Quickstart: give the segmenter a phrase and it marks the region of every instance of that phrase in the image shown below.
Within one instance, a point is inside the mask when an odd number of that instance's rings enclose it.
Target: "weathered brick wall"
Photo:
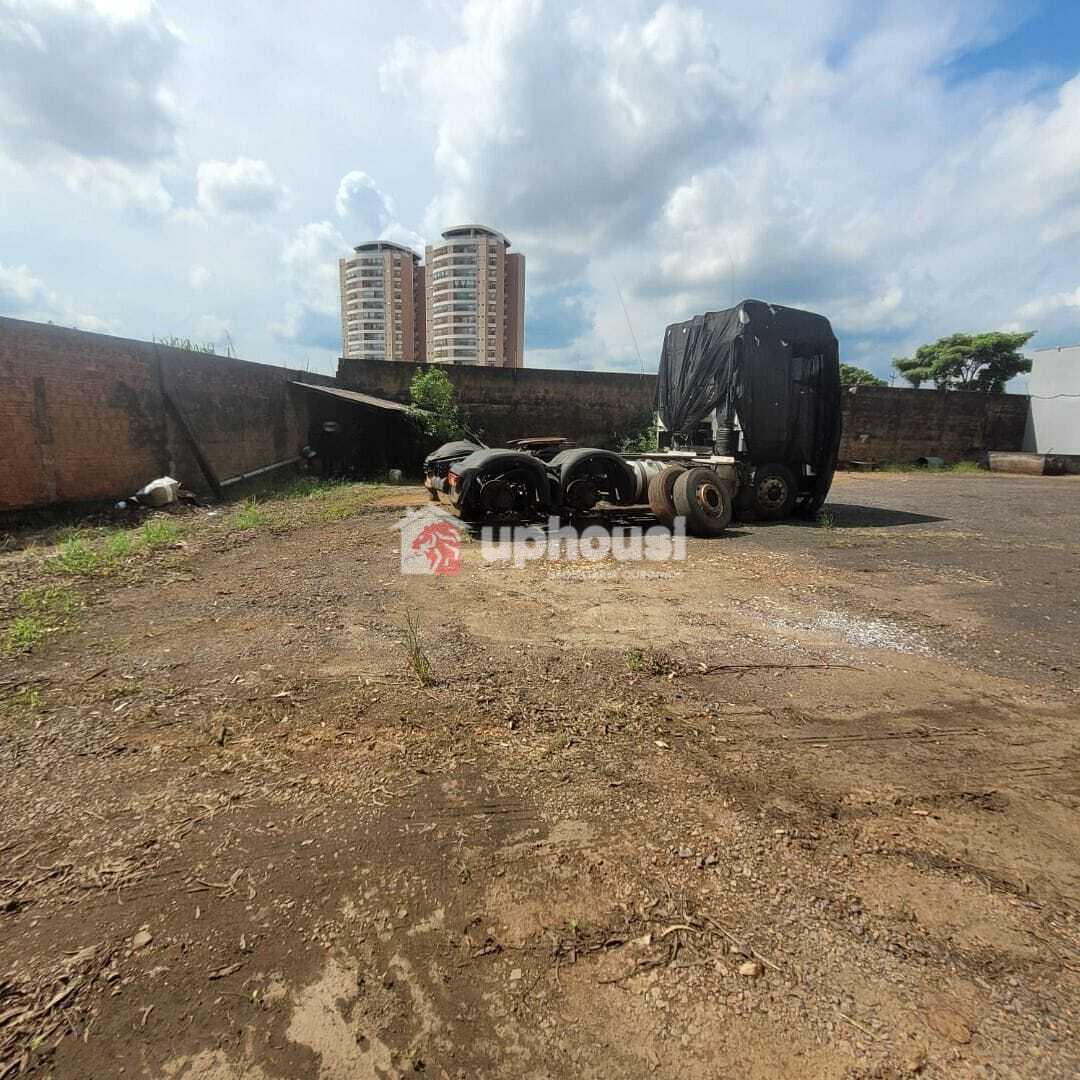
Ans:
[[[618,435],[627,435],[655,405],[655,376],[528,369],[516,370],[450,366],[445,368],[471,426],[492,442],[529,435],[557,434],[584,444],[612,445]],[[984,449],[1019,449],[1022,443],[1029,399],[1021,395],[867,387],[843,392],[843,439],[840,451],[841,461],[910,462],[923,455],[939,456],[948,461],[977,458]],[[345,359],[339,362],[338,377],[342,385],[395,400],[408,401],[408,386],[419,365]]]
[[[180,406],[203,451],[221,480],[293,457],[308,438],[308,393],[289,385],[289,380],[298,378],[306,382],[333,382],[333,380],[232,358],[212,356],[181,350],[170,350],[162,365],[165,387]]]
[[[40,504],[80,497],[92,498],[130,490],[133,476],[144,477],[136,486],[168,470],[170,458],[156,372],[121,340],[81,333],[76,347],[71,332],[3,318],[0,322],[0,425],[5,433],[0,459],[0,508]]]
[[[1022,445],[1028,410],[1028,398],[1023,395],[954,391],[922,390],[881,387],[846,388],[843,394],[843,437],[840,452],[841,461],[910,462],[921,456],[938,456],[949,462],[978,459],[984,450],[1019,450]]]
[[[455,387],[457,401],[469,425],[491,444],[529,435],[561,435],[583,444],[607,446],[634,432],[653,414],[656,376],[557,370],[489,368],[460,365],[443,367]],[[340,385],[397,401],[408,401],[410,381],[420,365],[346,358],[339,361],[338,378]]]
[[[182,411],[219,480],[292,457],[308,437],[307,393],[289,385],[290,379],[333,384],[330,378],[137,341],[0,317],[0,427],[5,437],[0,456],[0,510],[60,502],[108,499],[129,494],[152,478],[168,473],[199,489],[206,486],[185,435],[165,405],[164,392],[168,391]]]
[[[204,481],[183,431],[165,405],[165,392],[174,398],[220,480],[292,457],[308,437],[314,407],[307,393],[289,385],[291,379],[332,384],[328,377],[14,319],[0,318],[0,429],[5,437],[0,452],[0,510],[58,502],[109,499],[128,494],[154,477],[168,473],[199,489]],[[651,412],[655,393],[654,376],[530,369],[492,369],[461,366],[446,368],[468,422],[491,444],[530,434],[560,434],[583,444],[609,445],[634,432]],[[842,460],[909,461],[925,454],[948,459],[976,458],[985,449],[1020,450],[1029,404],[1024,396],[861,387],[844,393]],[[404,402],[416,364],[342,360],[338,372],[341,385]]]

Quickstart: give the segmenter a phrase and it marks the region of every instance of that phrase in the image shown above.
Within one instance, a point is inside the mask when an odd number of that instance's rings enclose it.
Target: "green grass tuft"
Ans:
[[[103,546],[103,555],[107,562],[116,562],[125,559],[131,555],[133,547],[130,532],[126,530],[117,530],[108,535]]]
[[[420,626],[419,615],[408,611],[406,615],[405,642],[410,666],[421,686],[429,686],[435,683],[434,673],[430,662],[423,648],[420,633]]]
[[[1,699],[0,700],[0,715],[6,719],[29,721],[41,706],[41,695],[39,691],[32,688],[25,687]]]
[[[976,474],[989,475],[988,470],[982,468],[978,462],[966,460],[940,466],[922,466],[911,463],[884,463],[878,471],[886,473],[915,473],[923,475],[971,475]]]
[[[83,535],[76,534],[63,541],[59,547],[58,554],[47,562],[48,568],[55,572],[73,576],[90,576],[101,572],[104,567],[104,561],[100,553],[89,546]]]
[[[137,532],[137,538],[140,545],[151,551],[174,545],[180,539],[180,530],[177,525],[167,520],[155,519],[146,522]]]
[[[259,507],[255,498],[248,498],[232,516],[232,526],[238,530],[245,531],[259,528],[267,524],[269,520],[267,516]]]
[[[79,595],[72,589],[65,586],[38,586],[23,591],[18,598],[19,606],[32,615],[46,617],[67,616],[79,606]]]
[[[31,650],[41,639],[45,633],[45,629],[38,619],[32,616],[21,616],[16,618],[6,630],[3,637],[0,641],[0,651],[7,655]]]

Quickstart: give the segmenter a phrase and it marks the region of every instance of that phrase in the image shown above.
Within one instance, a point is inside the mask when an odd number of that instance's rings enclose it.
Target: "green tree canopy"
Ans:
[[[462,437],[462,424],[460,415],[455,403],[455,392],[452,384],[444,371],[437,367],[418,370],[411,381],[410,388],[411,416],[424,433],[435,443],[447,442]]]
[[[887,385],[886,381],[876,376],[866,369],[853,365],[840,363],[840,379],[841,385],[848,386],[852,385],[883,386]]]
[[[1001,392],[1009,380],[1018,374],[1030,372],[1032,363],[1019,352],[1033,335],[1034,331],[1017,333],[991,332],[976,334],[958,333],[919,348],[913,358],[894,358],[893,367],[916,389],[924,382],[932,382],[937,388]]]

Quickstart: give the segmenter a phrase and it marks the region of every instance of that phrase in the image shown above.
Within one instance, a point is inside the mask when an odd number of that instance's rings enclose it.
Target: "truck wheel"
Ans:
[[[673,499],[673,490],[676,480],[687,470],[681,465],[668,465],[650,479],[648,489],[648,499],[650,508],[661,523],[670,527],[676,514],[676,509]]]
[[[776,520],[790,516],[794,508],[798,492],[796,479],[791,470],[782,464],[769,464],[756,469],[753,486],[754,496],[752,507],[757,517],[762,520]]]
[[[688,532],[694,536],[709,537],[720,535],[731,521],[732,507],[730,496],[716,473],[711,468],[697,467],[685,471],[676,479],[673,490],[673,499],[676,511],[686,519]]]

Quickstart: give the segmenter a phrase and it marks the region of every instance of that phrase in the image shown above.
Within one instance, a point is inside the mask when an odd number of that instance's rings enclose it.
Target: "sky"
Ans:
[[[475,221],[499,229],[526,258],[526,366],[653,372],[665,325],[751,297],[815,310],[831,318],[845,360],[888,376],[891,358],[955,331],[1035,330],[1032,348],[1080,343],[1080,4],[1072,0],[884,0],[734,0],[711,3],[347,0],[281,5],[234,0],[0,0],[0,313],[137,338],[182,336],[249,359],[333,373],[340,349],[336,259],[357,243],[381,237],[421,247],[452,225]]]

